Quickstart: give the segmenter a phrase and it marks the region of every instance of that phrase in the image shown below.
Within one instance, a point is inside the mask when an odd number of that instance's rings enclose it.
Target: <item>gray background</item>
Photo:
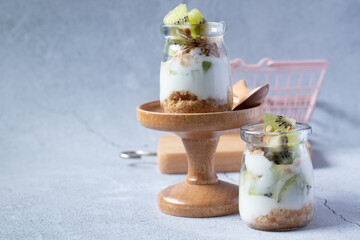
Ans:
[[[312,119],[315,174],[318,182],[317,215],[307,230],[285,234],[270,234],[249,230],[242,224],[238,215],[209,219],[184,219],[167,216],[157,211],[156,195],[162,188],[183,180],[185,175],[161,175],[157,169],[155,158],[147,158],[137,163],[120,159],[118,155],[121,150],[138,149],[156,150],[158,139],[163,133],[145,129],[136,121],[136,106],[144,102],[159,99],[159,69],[164,40],[159,31],[159,27],[165,14],[180,2],[174,1],[56,0],[52,1],[38,0],[0,0],[0,239],[99,239],[118,238],[222,238],[224,233],[230,239],[246,233],[248,237],[267,236],[299,239],[305,236],[309,239],[328,234],[328,238],[353,237],[359,233],[359,160],[358,128],[360,121],[359,93],[360,83],[360,1],[297,1],[293,0],[253,1],[188,1],[188,8],[198,7],[208,20],[226,20],[230,26],[225,39],[230,59],[240,57],[252,64],[266,56],[276,59],[327,59],[331,63]],[[236,183],[238,174],[218,175]]]

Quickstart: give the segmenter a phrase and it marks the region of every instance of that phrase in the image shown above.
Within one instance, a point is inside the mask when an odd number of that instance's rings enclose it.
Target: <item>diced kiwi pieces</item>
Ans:
[[[172,10],[165,16],[163,20],[164,24],[171,25],[175,24],[177,25],[189,23],[188,11],[187,10],[186,4],[179,4],[177,7]]]
[[[203,24],[207,21],[206,20],[202,14],[199,10],[195,8],[196,9],[192,9],[188,14],[190,24]],[[193,38],[196,38],[201,37],[201,34],[203,30],[201,27],[202,26],[196,25],[198,26],[191,26],[191,34]]]
[[[202,67],[205,74],[208,70],[209,70],[212,65],[213,64],[209,61],[203,61],[202,63]]]
[[[276,115],[268,113],[264,113],[263,115],[264,123],[264,132],[276,132],[277,130],[283,132],[289,131],[294,129],[295,123],[296,125],[296,120],[291,118],[287,118],[279,115]]]

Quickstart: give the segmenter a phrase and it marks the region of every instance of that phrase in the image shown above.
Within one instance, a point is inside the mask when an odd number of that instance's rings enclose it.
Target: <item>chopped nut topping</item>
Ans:
[[[259,154],[263,153],[263,151],[256,149],[258,150],[256,150],[251,153],[255,154]]]
[[[270,125],[268,125],[265,130],[267,132],[271,132],[272,128],[272,126]]]
[[[182,46],[180,50],[179,49],[179,54],[186,54],[190,52],[192,50],[196,48],[200,48],[202,53],[203,54],[207,56],[211,55],[218,58],[220,57],[220,51],[218,47],[217,42],[214,40],[209,40],[207,37],[203,36],[200,38],[195,38],[195,39],[191,37],[191,32],[189,34],[186,30],[190,30],[189,29],[185,29],[186,40],[186,44]],[[190,34],[190,36],[187,35]]]
[[[292,174],[293,172],[292,170],[289,166],[285,166],[284,168],[284,172],[288,174]]]
[[[192,38],[191,34],[191,30],[188,28],[187,27],[184,31],[185,36],[188,38]]]
[[[252,148],[251,146],[250,152],[256,154],[256,153],[260,153],[263,152],[263,148],[254,146]]]
[[[269,144],[271,139],[271,136],[270,135],[266,135],[263,137],[263,141],[265,144]]]
[[[250,171],[249,170],[249,175],[250,179],[254,180],[255,179],[259,177],[259,175],[257,174],[255,174]]]

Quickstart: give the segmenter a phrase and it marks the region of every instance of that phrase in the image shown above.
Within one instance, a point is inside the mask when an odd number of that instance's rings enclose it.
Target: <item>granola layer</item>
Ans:
[[[217,58],[221,57],[221,52],[218,46],[218,41],[216,40],[212,40],[204,36],[203,37],[194,39],[192,38],[188,38],[185,45],[183,45],[179,51],[178,55],[186,54],[190,53],[190,51],[194,49],[199,48],[204,55],[207,56],[213,56]],[[185,33],[186,35],[186,30]]]
[[[290,209],[280,208],[272,209],[269,214],[255,218],[253,223],[249,223],[249,226],[256,229],[270,231],[281,231],[295,229],[306,225],[311,222],[314,215],[315,203],[311,202],[306,204],[300,209]]]
[[[198,96],[194,94],[189,91],[181,90],[183,91],[173,91],[168,98],[161,102],[161,106],[164,112],[169,113],[198,113],[217,112],[221,112],[229,110],[229,105],[227,99],[223,99],[213,98],[210,97],[204,100],[198,98]]]

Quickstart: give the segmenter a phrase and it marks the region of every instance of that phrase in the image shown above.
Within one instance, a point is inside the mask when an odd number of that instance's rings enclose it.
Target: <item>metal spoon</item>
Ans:
[[[136,151],[125,151],[120,153],[120,157],[122,158],[129,159],[139,159],[143,156],[155,156],[158,154],[155,152],[148,152],[140,150]]]

